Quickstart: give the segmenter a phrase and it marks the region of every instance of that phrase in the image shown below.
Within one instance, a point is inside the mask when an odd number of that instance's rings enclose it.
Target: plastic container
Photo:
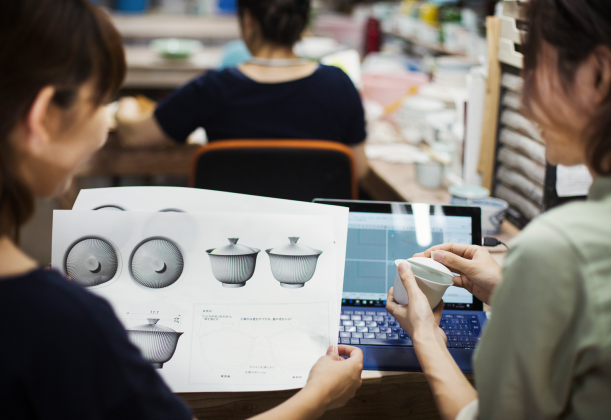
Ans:
[[[128,13],[142,13],[149,8],[149,0],[116,0],[116,9],[121,12]]]
[[[405,72],[396,73],[370,73],[362,74],[363,92],[366,99],[377,102],[382,106],[386,106],[395,102],[409,92],[412,88],[421,86],[429,82],[429,77],[422,73],[412,72]]]

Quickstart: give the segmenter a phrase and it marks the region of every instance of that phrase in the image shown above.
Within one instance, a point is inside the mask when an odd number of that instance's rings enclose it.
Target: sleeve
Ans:
[[[205,126],[215,108],[214,103],[216,98],[213,92],[213,84],[212,77],[208,74],[203,76],[190,82],[171,94],[170,96],[159,103],[154,113],[155,118],[159,125],[167,136],[180,143],[185,143],[189,135],[198,128]]]
[[[362,101],[359,93],[350,78],[341,70],[339,70],[343,79],[346,93],[337,97],[341,98],[341,106],[343,107],[348,106],[347,111],[345,134],[343,143],[349,146],[357,145],[365,141],[366,137],[366,127],[364,110]]]
[[[479,398],[480,417],[488,419],[506,419],[529,418],[548,419],[560,417],[568,403],[575,359],[575,334],[582,333],[576,326],[578,315],[578,300],[581,293],[581,277],[579,256],[572,247],[570,240],[556,227],[540,220],[533,222],[520,236],[507,258],[503,272],[503,281],[493,296],[491,318],[485,330],[475,355],[474,368]]]
[[[189,420],[193,418],[189,409],[167,386],[150,364],[142,358],[138,350],[129,342],[127,335],[108,304],[97,297],[91,297],[88,310],[79,312],[69,309],[46,320],[39,320],[41,334],[37,337],[38,349],[25,370],[28,377],[25,381],[36,418],[45,419],[80,420],[99,419],[128,420],[140,419],[155,420]]]

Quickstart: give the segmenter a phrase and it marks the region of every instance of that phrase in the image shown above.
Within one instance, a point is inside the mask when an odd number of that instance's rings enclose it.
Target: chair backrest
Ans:
[[[303,201],[311,201],[316,198],[358,199],[357,171],[354,156],[349,147],[337,142],[314,140],[258,140],[230,140],[216,141],[201,147],[196,153],[193,159],[190,183],[191,187]]]

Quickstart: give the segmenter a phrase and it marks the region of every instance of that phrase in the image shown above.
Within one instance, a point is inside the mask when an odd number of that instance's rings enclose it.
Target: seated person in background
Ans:
[[[359,178],[366,174],[367,164],[364,152],[365,128],[364,112],[360,97],[350,78],[340,69],[300,59],[293,52],[293,47],[306,27],[310,8],[309,0],[238,0],[238,8],[242,37],[253,56],[251,60],[237,67],[218,71],[209,71],[181,88],[159,104],[154,113],[135,118],[127,115],[125,99],[121,105],[117,114],[119,134],[126,146],[139,146],[159,144],[170,141],[185,142],[190,133],[200,127],[205,128],[209,141],[236,139],[303,139],[336,141],[350,146],[355,154]]]

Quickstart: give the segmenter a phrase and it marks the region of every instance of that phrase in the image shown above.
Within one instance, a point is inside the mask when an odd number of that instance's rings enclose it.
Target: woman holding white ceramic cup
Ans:
[[[611,244],[611,29],[611,3],[607,0],[531,0],[525,5],[528,34],[522,46],[524,57],[523,107],[526,113],[539,127],[546,144],[546,158],[553,165],[586,165],[594,179],[587,201],[568,204],[547,212],[529,224],[513,242],[502,269],[483,248],[471,245],[447,244],[436,246],[417,256],[432,257],[461,276],[454,278],[454,285],[465,288],[493,308],[473,361],[476,391],[460,371],[445,347],[445,336],[438,326],[441,308],[432,311],[407,265],[398,268],[409,298],[408,305],[398,305],[390,289],[387,308],[412,337],[416,353],[429,382],[443,419],[611,419]]]

